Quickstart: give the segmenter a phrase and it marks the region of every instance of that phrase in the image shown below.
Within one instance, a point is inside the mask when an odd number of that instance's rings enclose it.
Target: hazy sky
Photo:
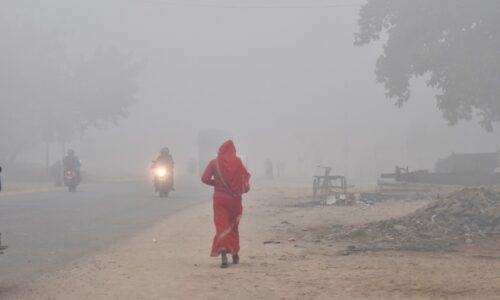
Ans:
[[[140,101],[130,109],[130,117],[115,128],[111,127],[104,131],[90,130],[82,140],[73,144],[82,154],[87,166],[96,166],[106,161],[115,166],[130,170],[145,168],[161,146],[169,145],[177,159],[179,172],[183,173],[185,161],[196,156],[196,136],[201,129],[219,129],[231,132],[241,152],[249,157],[250,167],[259,173],[265,158],[286,161],[290,173],[300,171],[310,175],[316,164],[328,164],[336,167],[336,171],[361,180],[368,180],[380,171],[390,171],[395,164],[407,164],[416,168],[432,168],[436,160],[453,152],[491,152],[500,148],[499,129],[493,134],[484,133],[474,121],[449,128],[437,110],[432,90],[425,87],[421,80],[415,80],[411,102],[402,109],[396,109],[392,101],[385,98],[383,87],[375,83],[374,66],[381,49],[379,44],[360,48],[352,46],[359,6],[326,7],[330,3],[355,4],[363,1],[243,1],[212,1],[72,0],[47,0],[43,1],[1,0],[0,17],[13,22],[29,22],[49,30],[63,31],[66,35],[68,55],[72,57],[90,56],[98,46],[116,48],[148,62],[140,77]],[[239,5],[274,6],[269,8],[235,8]],[[282,5],[317,7],[283,8]],[[298,167],[299,158],[304,164]]]

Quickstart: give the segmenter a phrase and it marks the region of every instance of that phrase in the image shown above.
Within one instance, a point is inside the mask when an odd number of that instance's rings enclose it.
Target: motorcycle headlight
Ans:
[[[168,175],[168,172],[166,168],[158,168],[156,171],[156,175],[159,177],[164,177]]]

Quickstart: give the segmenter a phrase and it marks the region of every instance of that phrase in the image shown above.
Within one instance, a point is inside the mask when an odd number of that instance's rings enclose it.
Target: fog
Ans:
[[[115,49],[145,63],[137,80],[138,85],[137,102],[129,107],[127,117],[102,128],[91,128],[68,143],[66,147],[75,149],[83,161],[85,170],[91,173],[102,172],[116,176],[142,176],[162,146],[171,147],[180,177],[187,174],[187,162],[197,157],[197,136],[200,131],[213,129],[227,132],[233,137],[240,153],[247,157],[250,170],[256,176],[262,175],[266,158],[286,163],[286,176],[311,176],[319,165],[334,166],[334,173],[343,174],[355,182],[374,182],[380,172],[393,170],[396,164],[408,166],[413,169],[432,169],[437,160],[454,152],[492,152],[500,149],[500,127],[492,133],[485,132],[474,120],[449,126],[436,106],[435,92],[424,85],[425,77],[412,81],[412,100],[401,109],[395,107],[394,101],[386,98],[383,86],[376,83],[374,73],[375,63],[382,50],[380,42],[359,48],[353,45],[361,1],[342,1],[338,7],[327,1],[314,1],[315,6],[306,6],[304,1],[278,1],[276,6],[268,7],[266,1],[239,1],[236,6],[227,1],[209,1],[205,6],[199,1],[165,1],[69,0],[25,1],[3,0],[0,16],[4,24],[28,24],[45,32],[60,32],[65,44],[60,50],[73,59],[92,56],[99,47]],[[45,145],[38,143],[18,157],[15,161],[45,163]],[[54,142],[50,147],[52,161],[61,155],[61,146]],[[4,100],[0,99],[0,110],[6,109]],[[37,105],[44,106],[42,98]],[[35,83],[26,81],[27,87]]]

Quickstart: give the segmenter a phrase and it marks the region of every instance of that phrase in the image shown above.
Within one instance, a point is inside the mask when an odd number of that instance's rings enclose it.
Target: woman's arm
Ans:
[[[213,186],[215,185],[214,172],[212,161],[207,165],[207,166],[201,178],[202,182],[208,185]]]

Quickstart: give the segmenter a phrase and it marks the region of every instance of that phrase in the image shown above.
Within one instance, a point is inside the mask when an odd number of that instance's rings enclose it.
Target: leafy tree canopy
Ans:
[[[500,121],[500,0],[483,0],[479,1],[465,0],[367,0],[366,4],[360,9],[359,30],[355,35],[355,45],[364,45],[377,40],[384,40],[383,51],[376,64],[376,75],[377,81],[384,84],[387,96],[396,100],[396,105],[401,106],[410,99],[410,80],[415,77],[426,76],[428,86],[436,88],[439,92],[436,96],[437,105],[446,120],[452,125],[456,124],[461,120],[469,120],[477,116],[481,125],[488,131],[493,130],[493,124]]]
[[[66,57],[63,39],[58,34],[42,32],[33,26],[25,25],[21,26],[5,23],[0,20],[0,35],[3,41],[0,46],[0,161],[10,162],[20,153],[28,149],[41,140],[48,143],[70,141],[75,134],[81,133],[90,126],[99,127],[109,122],[116,123],[118,119],[126,117],[128,107],[136,101],[137,86],[136,78],[143,64],[134,61],[131,57],[114,50],[98,49],[92,57],[75,62]]]

